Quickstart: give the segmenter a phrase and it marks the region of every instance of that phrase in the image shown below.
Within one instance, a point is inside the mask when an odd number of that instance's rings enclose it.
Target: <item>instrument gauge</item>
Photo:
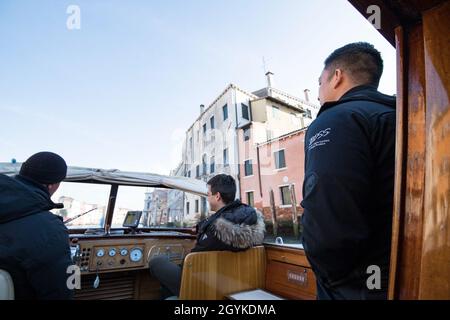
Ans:
[[[124,248],[120,250],[120,255],[122,256],[126,256],[128,254],[128,250]]]
[[[98,257],[102,257],[106,254],[105,253],[104,249],[98,249],[96,253],[96,256]]]
[[[109,254],[110,257],[112,257],[116,255],[116,251],[113,247],[112,249],[110,249],[108,254]]]
[[[141,260],[143,256],[143,253],[141,249],[139,248],[135,248],[131,250],[130,255],[130,260],[133,262],[137,262]]]

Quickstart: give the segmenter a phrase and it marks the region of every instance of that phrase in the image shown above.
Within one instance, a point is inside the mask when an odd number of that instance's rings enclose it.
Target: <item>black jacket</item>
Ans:
[[[382,279],[387,279],[389,263],[393,204],[395,137],[395,98],[380,93],[374,88],[367,86],[358,86],[347,92],[339,101],[326,103],[321,108],[317,118],[307,130],[305,141],[305,179],[303,187],[303,243],[307,257],[318,277],[331,284],[342,282],[347,278],[355,275],[364,277],[368,266],[375,265],[381,267]]]
[[[261,213],[257,211],[252,207],[242,203],[238,200],[236,200],[222,208],[205,220],[201,221],[197,226],[197,241],[195,246],[191,252],[204,251],[242,251],[254,246],[261,245],[264,238],[265,227],[263,218]]]
[[[13,178],[0,174],[0,268],[9,272],[13,278],[16,299],[68,299],[72,297],[72,291],[67,288],[66,282],[69,275],[66,272],[69,265],[73,264],[71,259],[68,233],[67,229],[60,218],[47,210],[54,209],[57,205],[51,201],[48,191],[42,186],[20,176]]]

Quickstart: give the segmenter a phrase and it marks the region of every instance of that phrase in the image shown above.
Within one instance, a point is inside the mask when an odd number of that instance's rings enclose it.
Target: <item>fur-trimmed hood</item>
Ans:
[[[238,200],[236,200],[221,209],[212,216],[212,222],[210,226],[212,232],[217,239],[226,244],[236,248],[243,249],[262,244],[264,238],[265,228],[264,220],[262,214],[254,208],[243,203]]]
[[[261,212],[255,210],[256,218],[256,223],[252,224],[240,223],[234,223],[226,218],[220,217],[211,225],[215,236],[221,241],[228,245],[242,249],[248,248],[254,246],[261,245],[263,241],[265,232],[265,223]]]
[[[197,243],[191,252],[224,250],[237,251],[242,251],[254,246],[261,245],[263,241],[265,232],[265,226],[262,214],[254,208],[240,202],[240,200],[236,200],[231,203],[223,207],[207,219],[201,222],[197,226]]]

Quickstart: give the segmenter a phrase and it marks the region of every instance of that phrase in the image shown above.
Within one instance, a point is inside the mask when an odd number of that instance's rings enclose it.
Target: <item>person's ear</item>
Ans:
[[[338,85],[341,85],[344,79],[342,78],[344,77],[343,72],[341,69],[335,69],[332,79],[332,85],[333,89],[338,89],[336,88],[340,86]]]
[[[47,185],[47,187],[49,191],[50,195],[52,195],[56,192],[60,185],[60,183],[54,183],[56,184],[51,184]]]

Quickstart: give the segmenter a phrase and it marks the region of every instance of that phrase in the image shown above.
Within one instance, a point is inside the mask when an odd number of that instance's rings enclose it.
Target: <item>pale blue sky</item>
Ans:
[[[381,51],[385,60],[385,70],[380,89],[389,94],[395,93],[395,50],[347,1],[255,0],[109,1],[105,0],[1,0],[0,8],[0,161],[8,161],[12,158],[22,161],[37,151],[50,150],[61,154],[70,165],[87,166],[168,174],[181,158],[181,150],[176,149],[177,141],[198,115],[200,103],[207,105],[231,82],[251,92],[266,85],[261,59],[264,55],[269,69],[274,72],[277,87],[301,96],[304,88],[311,88],[313,99],[317,98],[317,80],[325,58],[335,48],[350,42],[362,40],[371,42]],[[77,4],[81,10],[81,29],[69,31],[66,26],[68,4]]]

